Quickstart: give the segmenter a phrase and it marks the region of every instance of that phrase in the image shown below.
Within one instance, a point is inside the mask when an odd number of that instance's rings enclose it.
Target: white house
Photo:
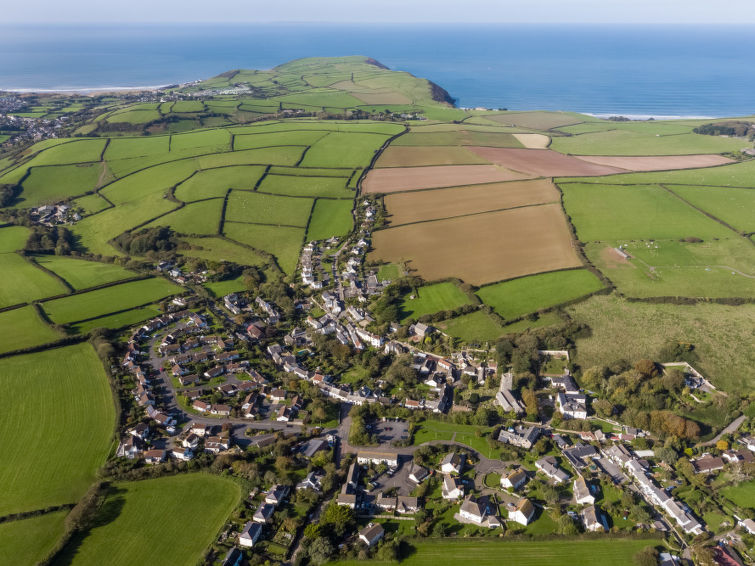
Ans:
[[[463,486],[460,481],[449,475],[445,475],[443,479],[442,492],[442,497],[445,499],[454,500],[462,498],[464,495],[464,491]]]
[[[251,522],[247,522],[244,526],[238,538],[238,541],[241,546],[248,547],[253,547],[256,543],[261,535],[263,528],[259,523]]]
[[[508,512],[508,520],[516,522],[525,526],[529,524],[533,517],[535,512],[535,508],[529,499],[523,497],[514,508]]]
[[[512,471],[506,475],[502,475],[500,479],[501,486],[504,488],[511,488],[516,490],[523,486],[527,481],[528,478],[526,472],[521,468]]]
[[[573,490],[576,503],[580,505],[593,505],[595,502],[595,498],[591,493],[588,485],[583,476],[578,476],[573,483]]]
[[[465,456],[455,452],[453,452],[445,456],[441,463],[441,471],[445,474],[455,473],[458,474],[462,471],[464,464]]]
[[[359,532],[359,539],[369,547],[371,547],[384,537],[385,532],[383,528],[380,524],[376,523],[375,524],[371,523]]]

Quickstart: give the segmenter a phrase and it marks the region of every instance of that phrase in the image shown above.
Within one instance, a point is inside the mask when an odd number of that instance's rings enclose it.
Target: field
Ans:
[[[0,273],[11,274],[13,276],[0,278],[0,308],[43,298],[68,293],[67,288],[58,280],[15,253],[2,253],[0,257]]]
[[[97,523],[76,545],[69,546],[63,554],[64,562],[74,565],[105,564],[116,566],[148,563],[154,566],[199,563],[204,550],[214,539],[240,497],[240,488],[232,481],[205,474],[183,474],[181,475],[119,484],[115,484],[100,512]]]
[[[368,259],[390,263],[406,263],[427,281],[457,277],[468,283],[479,285],[529,274],[578,266],[580,263],[572,244],[568,228],[560,207],[556,205],[543,205],[401,226],[377,231],[373,234],[374,249]],[[468,252],[472,249],[476,250],[473,255]]]
[[[495,147],[521,147],[521,141],[517,139],[519,135],[498,131],[494,128],[488,129],[480,127],[476,128],[454,125],[455,129],[438,130],[432,126],[413,127],[410,132],[399,137],[392,143],[390,147],[413,146],[460,146],[471,145]]]
[[[243,281],[243,276],[216,282],[206,283],[204,286],[212,292],[215,297],[222,297],[230,293],[238,292],[246,290],[247,288]]]
[[[223,200],[218,198],[191,203],[151,222],[147,227],[162,226],[168,226],[179,234],[194,235],[210,235],[217,234],[219,230],[223,204]]]
[[[490,305],[499,314],[506,319],[512,319],[537,310],[557,305],[587,295],[600,289],[604,286],[595,275],[587,270],[580,269],[540,274],[516,279],[482,287],[476,293],[484,303]]]
[[[597,176],[623,172],[621,169],[597,164],[593,164],[574,157],[565,155],[546,149],[523,149],[476,147],[470,147],[469,149],[490,162],[503,167],[531,176],[544,176],[548,177],[561,176]]]
[[[260,185],[258,191],[282,195],[312,197],[353,198],[354,193],[346,187],[346,179],[342,177],[332,177],[328,176],[314,177],[292,175],[268,174]]]
[[[628,239],[675,239],[687,237],[697,237],[705,240],[717,237],[731,237],[733,232],[699,212],[659,186],[634,186],[628,187],[607,185],[570,183],[561,185],[565,208],[576,228],[578,237],[584,241]]]
[[[672,186],[670,190],[693,205],[727,223],[737,230],[744,232],[755,232],[755,217],[752,213],[755,208],[755,189],[749,189],[714,187],[680,186]]]
[[[182,201],[187,202],[216,197],[224,197],[229,188],[251,190],[265,171],[263,166],[233,166],[200,171],[179,185],[175,191],[175,197]]]
[[[16,205],[26,208],[83,194],[96,188],[100,179],[104,175],[102,164],[89,163],[80,165],[68,165],[37,167],[33,168],[22,184],[22,192]]]
[[[232,191],[228,198],[225,218],[226,222],[242,222],[299,227],[306,228],[314,202],[307,198],[298,198],[242,191]]]
[[[450,281],[423,286],[403,298],[401,305],[402,322],[411,318],[415,320],[421,316],[447,310],[453,310],[464,305],[471,303],[470,298],[455,284]]]
[[[77,321],[82,321],[153,302],[173,294],[180,293],[181,288],[162,278],[153,278],[125,283],[53,300],[42,304],[43,309],[53,321],[59,324],[65,324]]]
[[[730,306],[705,303],[688,305],[633,303],[612,295],[594,297],[566,309],[575,322],[588,324],[592,330],[592,336],[577,341],[577,361],[584,369],[596,365],[607,365],[619,359],[634,360],[655,357],[666,340],[676,340],[693,344],[700,359],[694,366],[717,386],[727,390],[750,391],[755,385],[752,370],[755,365],[755,352],[751,346],[755,338],[752,321],[755,316],[755,305]]]
[[[451,319],[437,324],[437,325],[444,333],[468,342],[476,343],[489,341],[493,341],[500,336],[505,333],[503,327],[489,315],[482,311],[475,311],[475,312]]]
[[[596,119],[588,116],[574,113],[538,111],[529,111],[527,112],[512,112],[500,113],[493,115],[486,115],[486,118],[495,122],[529,129],[542,130],[547,130],[557,128],[571,124],[575,124]]]
[[[389,146],[381,155],[376,164],[377,168],[404,167],[439,165],[463,165],[488,164],[489,162],[463,147],[453,146]]]
[[[388,193],[411,190],[446,187],[507,181],[520,180],[530,176],[491,165],[461,165],[459,166],[430,166],[424,167],[375,169],[370,171],[363,184],[364,193]]]
[[[43,322],[33,306],[27,306],[8,311],[0,312],[0,353],[8,352],[56,341],[62,337],[58,332]]]
[[[9,226],[0,228],[0,254],[8,253],[23,249],[31,232],[28,228],[21,226]]]
[[[490,211],[558,201],[561,195],[549,180],[530,180],[467,186],[463,187],[389,194],[384,199],[391,226],[422,221],[439,219]]]
[[[87,342],[73,346],[7,358],[0,360],[0,382],[4,392],[0,402],[0,447],[5,465],[0,467],[0,479],[4,495],[0,503],[0,516],[21,511],[28,511],[76,501],[83,494],[94,479],[97,468],[104,463],[110,447],[115,415],[109,384],[100,360]]]
[[[280,267],[284,273],[291,274],[295,271],[300,251],[304,238],[304,229],[298,228],[247,224],[227,222],[224,226],[225,236],[236,241],[269,253],[275,256]]]
[[[108,202],[97,194],[90,194],[76,199],[71,202],[71,206],[83,209],[83,215],[87,215],[99,212],[110,206]]]
[[[333,236],[345,236],[351,231],[353,224],[352,209],[353,205],[352,201],[343,200],[317,199],[315,203],[309,223],[307,233],[307,241],[328,239]]]
[[[606,156],[602,155],[592,156],[576,156],[581,160],[591,163],[633,171],[661,171],[677,169],[687,169],[718,166],[732,163],[731,159],[718,155],[702,155],[660,156]]]
[[[53,272],[62,278],[75,290],[79,290],[127,279],[137,276],[137,274],[117,265],[52,255],[39,255],[34,257],[34,261],[41,266]]]
[[[332,132],[311,146],[300,165],[307,167],[366,167],[370,162],[376,150],[380,148],[387,139],[387,135],[363,133],[350,133]]]
[[[488,565],[497,565],[504,562],[521,566],[602,566],[608,561],[614,566],[635,566],[634,555],[647,546],[655,546],[661,543],[661,539],[622,539],[605,537],[601,539],[590,540],[556,539],[540,541],[522,541],[512,542],[487,539],[467,540],[441,539],[425,539],[409,541],[414,551],[400,563],[406,566],[429,566],[441,564],[452,564],[467,561],[473,556],[475,564]],[[340,566],[357,566],[361,561],[343,561],[331,563]],[[377,560],[371,560],[375,565],[384,566],[397,563]]]
[[[0,563],[18,566],[34,566],[44,559],[53,549],[55,544],[63,534],[65,511],[59,511],[27,519],[8,522],[0,524]]]
[[[755,509],[755,481],[751,481],[741,483],[735,486],[730,486],[722,489],[721,491],[723,495],[736,504],[744,508]]]
[[[191,245],[191,249],[181,251],[184,256],[196,257],[216,261],[229,261],[237,263],[241,265],[264,265],[268,260],[254,251],[248,248],[231,241],[223,239],[219,238],[187,238],[183,239]]]
[[[69,324],[70,330],[75,333],[86,333],[96,328],[121,329],[159,316],[163,313],[154,306],[147,306],[113,314],[91,319],[78,323]]]

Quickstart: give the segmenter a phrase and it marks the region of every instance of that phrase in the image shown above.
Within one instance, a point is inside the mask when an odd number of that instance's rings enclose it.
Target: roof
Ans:
[[[531,516],[534,512],[534,507],[530,500],[526,498],[522,498],[518,503],[515,510],[522,512],[526,516]]]
[[[461,506],[460,511],[475,515],[481,517],[483,517],[485,513],[484,509],[480,503],[472,498],[470,495],[467,499],[465,499]]]
[[[383,535],[384,531],[383,527],[379,523],[375,523],[367,526],[359,532],[359,537],[364,537],[368,540],[373,540],[378,537]]]

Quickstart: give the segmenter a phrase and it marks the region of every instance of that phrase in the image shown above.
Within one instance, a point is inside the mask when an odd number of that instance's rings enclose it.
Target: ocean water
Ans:
[[[373,57],[393,69],[404,70],[438,83],[456,99],[459,106],[519,109],[544,109],[633,116],[729,116],[755,114],[755,30],[754,26],[484,25],[319,25],[313,24],[179,25],[109,25],[89,26],[0,26],[0,89],[55,89],[154,86],[205,78],[235,68],[267,69],[295,58],[311,56],[364,55]]]

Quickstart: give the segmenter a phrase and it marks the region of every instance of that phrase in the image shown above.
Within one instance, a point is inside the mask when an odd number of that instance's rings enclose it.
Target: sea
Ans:
[[[373,57],[392,69],[406,71],[431,80],[445,88],[461,107],[563,110],[583,112],[601,116],[621,115],[633,118],[664,117],[717,117],[755,114],[755,30],[754,26],[652,25],[509,25],[498,24],[428,25],[400,24],[354,24],[325,25],[319,24],[96,25],[20,26],[0,25],[0,90],[98,90],[108,88],[159,86],[205,78],[236,68],[268,69],[293,59],[311,56],[363,55]]]

